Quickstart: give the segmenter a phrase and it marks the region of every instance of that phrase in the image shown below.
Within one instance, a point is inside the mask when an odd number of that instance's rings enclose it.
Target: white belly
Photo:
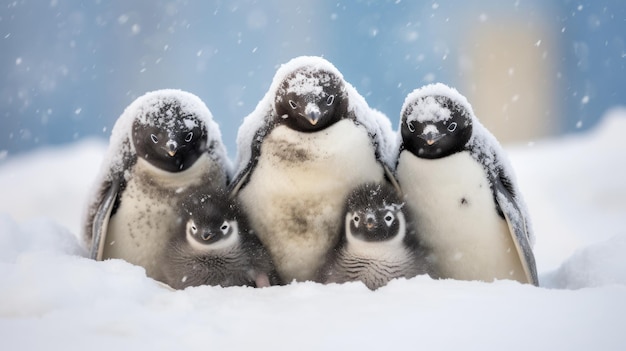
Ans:
[[[433,250],[432,259],[441,277],[457,279],[491,281],[495,279],[511,279],[526,281],[524,273],[506,222],[497,214],[493,198],[485,172],[480,164],[466,152],[459,153],[440,159],[431,160],[418,158],[405,150],[400,155],[397,171],[397,178],[416,220],[418,233],[426,244]]]
[[[343,216],[344,203],[348,193],[357,185],[367,182],[381,181],[383,177],[383,167],[376,161],[371,142],[366,130],[362,127],[357,127],[351,120],[343,120],[322,131],[314,133],[300,133],[283,126],[276,127],[264,140],[258,162],[246,187],[241,191],[239,196],[260,239],[269,251],[282,278],[287,282],[294,279],[302,281],[314,279],[318,270],[324,262],[326,254],[337,241]]]
[[[171,229],[178,219],[176,209],[176,205],[182,196],[197,187],[201,186],[206,188],[227,186],[224,172],[207,157],[202,157],[190,168],[183,172],[177,173],[170,173],[157,169],[140,158],[134,168],[133,174],[122,194],[120,205],[115,214],[111,217],[108,228],[104,248],[103,259],[110,258],[120,258],[137,265],[144,267],[148,276],[159,280],[163,279],[161,268],[163,250],[174,234]]]

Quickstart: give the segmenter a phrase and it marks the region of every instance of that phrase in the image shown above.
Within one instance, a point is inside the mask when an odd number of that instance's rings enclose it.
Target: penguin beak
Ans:
[[[306,107],[305,108],[305,117],[309,122],[311,125],[315,126],[318,122],[321,115],[319,108],[315,103],[308,103]]]
[[[418,137],[426,141],[427,145],[431,146],[441,139],[444,135],[436,132],[430,132],[428,133],[419,135]]]
[[[172,157],[175,156],[175,155],[177,151],[177,145],[176,141],[170,139],[166,144],[166,150],[168,154]]]
[[[209,231],[206,231],[201,234],[202,239],[206,241],[207,241],[214,237],[214,234]]]
[[[365,223],[367,230],[370,230],[376,226],[376,221],[373,214],[369,214],[369,212],[366,216]]]

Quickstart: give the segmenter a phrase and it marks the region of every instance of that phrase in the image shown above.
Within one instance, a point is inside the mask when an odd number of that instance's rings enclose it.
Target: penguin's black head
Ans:
[[[388,241],[400,234],[402,230],[405,230],[405,219],[402,212],[403,204],[399,198],[393,187],[380,184],[368,184],[358,187],[350,194],[347,201],[346,210],[345,225],[346,235],[349,235],[359,240],[370,242],[377,242]]]
[[[208,137],[206,127],[202,121],[190,111],[186,111],[176,99],[162,103],[156,110],[151,110],[135,118],[132,128],[132,139],[137,155],[160,169],[170,172],[176,172],[183,171],[191,167],[202,154],[207,151],[207,141]]]
[[[312,67],[304,66],[290,74],[282,81],[274,100],[277,122],[286,125],[292,129],[303,132],[313,132],[321,130],[335,123],[347,114],[347,99],[343,79],[334,73]]]
[[[422,96],[405,105],[401,118],[401,132],[403,147],[419,158],[433,159],[442,158],[463,150],[472,135],[472,120],[470,112],[461,104],[445,96]]]
[[[193,247],[200,248],[210,249],[212,245],[228,238],[239,234],[239,221],[237,209],[234,202],[220,194],[217,193],[213,194],[192,194],[185,199],[181,205],[181,209],[182,213],[180,218],[185,227],[185,233],[187,240]]]

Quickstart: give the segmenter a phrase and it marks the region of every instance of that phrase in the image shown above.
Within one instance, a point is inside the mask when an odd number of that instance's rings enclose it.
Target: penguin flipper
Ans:
[[[402,197],[403,193],[399,184],[396,178],[387,165],[383,163],[383,165],[384,173],[385,177],[394,188],[399,196]]]
[[[250,146],[251,152],[250,158],[247,163],[245,167],[234,176],[233,179],[228,188],[228,192],[231,198],[235,197],[240,190],[247,184],[249,177],[258,162],[259,157],[261,152],[261,144],[268,130],[266,130],[272,127],[270,126],[266,128],[262,128],[256,132],[252,142]]]
[[[249,166],[248,169],[241,173],[237,175],[238,176],[234,179],[229,188],[228,191],[230,198],[235,198],[243,186],[247,183],[250,172],[251,174],[251,169]]]
[[[104,195],[94,217],[92,228],[92,243],[90,251],[90,258],[98,261],[102,260],[106,235],[108,227],[108,223],[116,201],[120,187],[120,183],[117,181],[113,181]]]
[[[539,286],[535,260],[530,241],[530,236],[528,232],[527,222],[522,212],[516,204],[511,194],[503,183],[497,178],[494,182],[494,189],[496,193],[495,199],[499,208],[502,212],[507,223],[521,263],[526,275],[528,282],[536,286]]]

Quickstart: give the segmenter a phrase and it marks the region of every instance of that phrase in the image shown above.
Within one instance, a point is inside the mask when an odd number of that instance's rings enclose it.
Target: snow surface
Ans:
[[[276,94],[281,90],[281,85],[289,75],[295,71],[311,72],[320,71],[328,72],[343,80],[349,103],[348,110],[354,113],[358,122],[366,128],[371,135],[375,135],[381,152],[381,157],[387,165],[392,165],[393,147],[388,141],[395,141],[395,135],[388,118],[381,112],[369,107],[366,101],[351,84],[345,81],[342,74],[333,64],[321,57],[315,56],[299,56],[280,66],[274,76],[270,87],[253,112],[246,116],[238,131],[237,138],[237,157],[235,163],[235,174],[240,174],[249,162],[251,155],[251,145],[257,132],[269,123],[268,118],[276,114],[274,110]],[[310,92],[317,93],[321,92],[320,84],[324,83],[329,79],[328,75],[323,75],[319,78],[313,78],[303,73],[296,75],[286,91],[300,93]]]
[[[435,280],[422,276],[407,280],[401,279],[373,292],[360,283],[326,286],[314,283],[298,283],[261,289],[244,288],[197,287],[173,292],[146,277],[144,269],[119,260],[97,262],[87,259],[77,237],[87,197],[108,146],[89,140],[63,147],[43,149],[24,156],[9,157],[0,163],[0,332],[1,350],[110,350],[115,348],[148,350],[265,349],[372,349],[591,350],[622,350],[626,348],[626,186],[626,164],[622,153],[626,150],[626,110],[612,111],[598,128],[586,134],[552,139],[506,147],[532,217],[536,235],[535,251],[542,288],[505,280],[492,283]]]

